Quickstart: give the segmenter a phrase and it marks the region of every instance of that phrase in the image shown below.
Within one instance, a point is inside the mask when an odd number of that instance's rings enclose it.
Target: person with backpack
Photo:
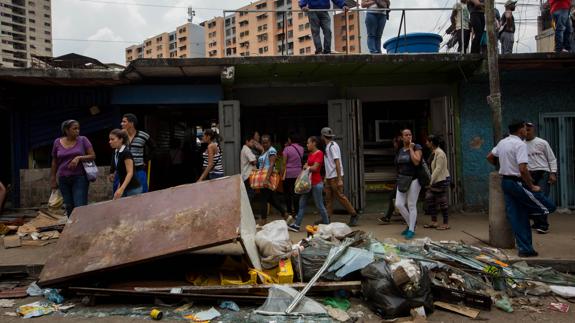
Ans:
[[[431,175],[430,184],[426,191],[425,196],[426,213],[431,216],[431,223],[424,225],[424,228],[434,228],[438,230],[446,230],[450,229],[448,222],[448,211],[449,203],[448,192],[450,180],[450,174],[448,168],[447,156],[441,147],[442,141],[440,137],[431,134],[427,139],[426,145],[432,152],[429,161]],[[443,217],[443,224],[438,226],[437,219],[437,215],[440,210]]]
[[[421,187],[417,177],[418,173],[418,167],[424,162],[422,159],[422,147],[412,142],[413,136],[410,129],[403,129],[402,136],[403,145],[399,150],[396,156],[396,163],[398,172],[397,187],[395,205],[407,223],[407,228],[401,234],[408,240],[413,238],[415,234],[415,227],[417,219],[417,203]]]
[[[302,169],[302,161],[304,154],[304,148],[300,145],[298,136],[294,134],[290,134],[288,137],[283,150],[283,155],[285,162],[285,169],[283,185],[284,185],[284,197],[288,214],[295,217],[297,211],[299,207],[299,196],[294,191],[295,182]]]

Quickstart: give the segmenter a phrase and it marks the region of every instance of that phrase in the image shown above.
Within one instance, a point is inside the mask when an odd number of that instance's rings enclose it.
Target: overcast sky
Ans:
[[[174,30],[176,26],[186,23],[188,6],[195,8],[196,16],[193,22],[198,23],[216,16],[222,16],[222,9],[236,9],[251,2],[247,0],[52,0],[54,57],[72,52],[96,58],[103,62],[125,64],[124,49],[133,43],[141,42],[146,38],[167,31]],[[539,9],[535,6],[518,6],[515,14],[516,20],[527,18],[527,22],[520,21],[517,27],[516,38],[520,40],[516,49],[520,52],[536,51],[535,36],[537,27],[536,20]],[[408,12],[406,17],[407,25],[407,32],[435,32],[443,35],[448,25],[449,12],[429,11],[427,12]],[[392,7],[399,8],[432,7],[452,7],[457,0],[391,0]],[[383,40],[397,35],[401,13],[395,12],[391,16],[385,29]],[[538,4],[540,0],[520,0],[520,3]],[[167,7],[147,7],[136,4],[146,4]],[[503,6],[498,3],[498,8],[503,12]],[[496,0],[497,3],[505,0]]]

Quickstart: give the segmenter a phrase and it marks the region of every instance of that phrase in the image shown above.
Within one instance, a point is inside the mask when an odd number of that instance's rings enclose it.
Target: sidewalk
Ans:
[[[535,249],[539,252],[539,258],[528,258],[532,260],[552,260],[575,261],[574,247],[575,243],[575,213],[569,214],[555,214],[550,217],[550,232],[544,236],[533,232],[533,241]],[[461,231],[465,231],[485,241],[489,241],[488,226],[488,214],[476,213],[458,213],[450,216],[450,230],[441,231],[423,228],[423,224],[428,222],[429,218],[421,216],[416,229],[416,238],[428,237],[434,240],[451,240],[462,241],[468,244],[479,245],[483,243]],[[6,266],[30,266],[43,265],[55,249],[56,243],[41,247],[24,247],[9,249],[0,248],[0,268]],[[372,233],[378,239],[392,238],[404,240],[400,233],[404,228],[404,224],[400,216],[394,216],[390,224],[382,224],[376,219],[382,215],[374,213],[370,214],[362,214],[359,221],[359,225],[353,229]],[[318,214],[306,214],[302,228],[319,218]],[[342,215],[334,215],[331,221],[347,223],[349,217]],[[292,241],[296,242],[306,236],[305,232],[291,233]],[[505,250],[511,259],[517,258],[517,250]],[[278,220],[279,216],[272,216],[269,221]]]

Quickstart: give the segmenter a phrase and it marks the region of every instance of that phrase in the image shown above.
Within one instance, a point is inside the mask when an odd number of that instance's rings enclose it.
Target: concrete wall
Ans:
[[[488,204],[488,173],[494,169],[486,162],[485,158],[493,146],[492,134],[491,113],[490,109],[486,102],[486,98],[489,93],[488,82],[484,81],[465,83],[461,86],[460,118],[461,126],[461,148],[462,177],[465,207],[473,207],[486,208]],[[575,78],[553,77],[523,73],[512,78],[503,78],[502,83],[503,127],[503,134],[507,133],[507,124],[513,119],[521,119],[538,123],[541,113],[554,112],[575,111],[575,90]]]
[[[51,192],[49,178],[50,172],[50,168],[45,168],[41,169],[24,169],[20,170],[21,189],[20,199],[21,207],[36,207],[47,204]],[[89,203],[98,202],[111,199],[112,195],[112,183],[109,182],[106,175],[109,174],[109,167],[99,167],[99,176],[97,180],[90,184],[88,201]]]

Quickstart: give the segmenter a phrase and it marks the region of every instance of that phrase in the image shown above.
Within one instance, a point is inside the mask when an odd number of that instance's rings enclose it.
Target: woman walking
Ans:
[[[222,153],[219,144],[218,135],[215,131],[211,129],[204,130],[203,141],[208,145],[206,150],[203,154],[203,167],[204,169],[198,181],[200,182],[206,179],[212,180],[213,179],[220,178],[224,176],[224,171]]]
[[[80,135],[80,125],[78,121],[74,120],[67,120],[61,124],[62,137],[56,139],[53,144],[50,176],[51,188],[55,189],[59,188],[65,202],[67,216],[70,216],[74,208],[80,206],[87,205],[88,201],[88,194],[89,182],[86,176],[82,163],[86,161],[92,161],[96,158],[91,142],[85,137]]]
[[[295,182],[302,168],[302,160],[304,153],[304,149],[298,142],[298,138],[292,134],[287,139],[287,141],[283,150],[283,156],[286,162],[286,166],[284,182],[284,196],[288,214],[294,216],[298,209],[299,205],[299,196],[294,191]]]
[[[319,141],[317,137],[313,136],[307,139],[307,148],[309,152],[308,159],[303,168],[310,170],[312,187],[310,192],[300,196],[299,205],[299,209],[295,223],[289,226],[288,229],[295,232],[299,232],[301,224],[303,219],[307,201],[310,195],[313,197],[316,206],[320,213],[323,224],[329,224],[330,222],[326,207],[324,206],[323,195],[323,180],[321,174],[321,169],[323,165],[324,157],[324,153],[317,148]]]
[[[422,147],[412,142],[413,137],[410,129],[403,129],[402,136],[403,145],[399,150],[396,157],[396,161],[398,172],[397,189],[395,205],[409,226],[401,233],[408,239],[412,239],[415,234],[415,227],[417,219],[417,202],[421,187],[417,178],[417,168],[422,161]]]
[[[438,230],[445,230],[449,229],[448,218],[448,191],[450,174],[448,168],[447,158],[445,152],[440,148],[441,140],[439,136],[430,135],[427,140],[426,145],[432,152],[429,163],[431,166],[431,177],[430,186],[427,190],[425,196],[426,211],[431,217],[431,223],[423,226],[426,228],[435,228]],[[443,218],[443,225],[438,225],[437,220],[438,211],[441,211]]]
[[[274,191],[264,187],[260,189],[260,226],[267,224],[267,205],[268,203],[277,210],[278,210],[289,225],[293,221],[293,217],[288,215],[282,205],[278,202],[277,197]],[[269,184],[271,175],[274,169],[277,158],[277,151],[271,144],[271,139],[269,135],[263,135],[261,138],[261,143],[264,151],[258,159],[258,169],[263,169],[267,170],[267,176],[263,183]]]
[[[114,152],[111,164],[110,173],[110,180],[112,180],[117,176],[119,179],[119,186],[114,193],[113,200],[118,199],[122,197],[126,197],[136,195],[142,193],[143,189],[141,184],[135,175],[135,170],[133,157],[131,152],[126,146],[129,141],[128,133],[120,129],[113,129],[109,135],[109,143]]]
[[[370,54],[378,54],[382,53],[382,46],[381,42],[382,36],[388,17],[388,13],[380,9],[384,9],[389,8],[390,2],[389,0],[362,0],[361,4],[362,8],[377,9],[381,10],[372,10],[367,12],[365,20],[367,34],[368,36],[367,43]]]

